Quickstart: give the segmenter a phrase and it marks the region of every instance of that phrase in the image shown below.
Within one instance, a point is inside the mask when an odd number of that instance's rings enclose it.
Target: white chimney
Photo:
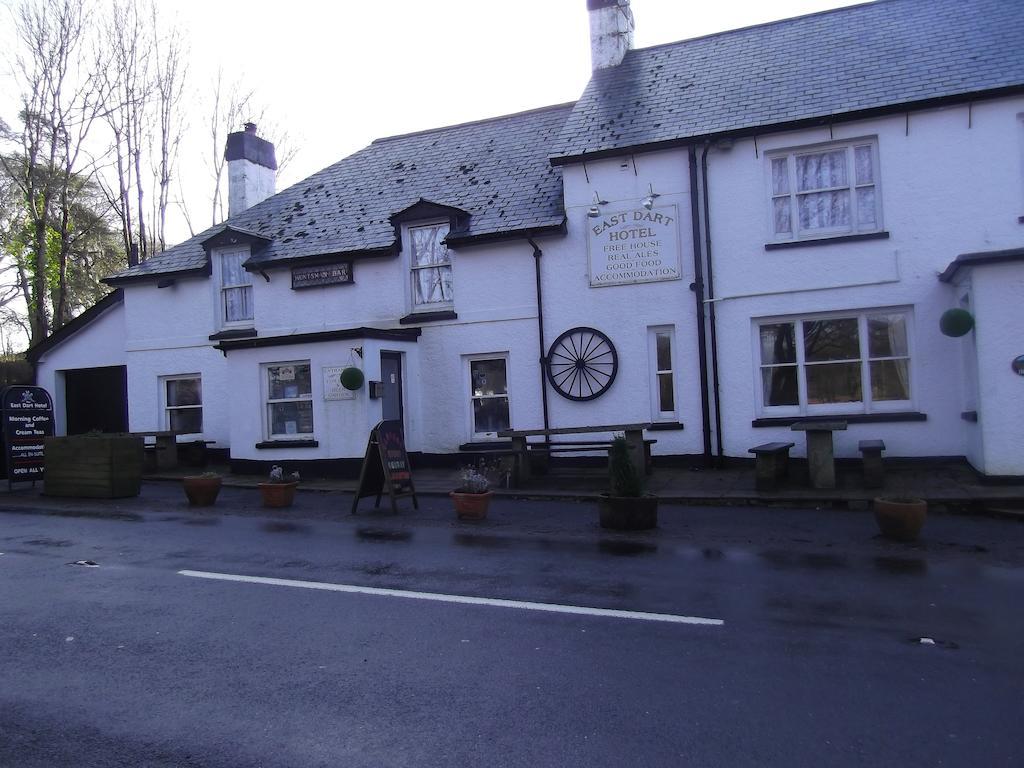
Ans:
[[[594,71],[618,65],[623,59],[627,51],[632,48],[633,42],[634,21],[629,0],[586,0],[589,13],[592,65]]]
[[[276,172],[277,166],[273,144],[257,136],[255,123],[245,123],[244,131],[228,134],[225,152],[225,158],[228,164],[228,217],[232,217],[273,195],[275,191]]]

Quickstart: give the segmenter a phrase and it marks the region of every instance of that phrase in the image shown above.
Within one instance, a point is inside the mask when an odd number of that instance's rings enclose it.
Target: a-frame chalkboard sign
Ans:
[[[397,498],[412,497],[414,509],[418,509],[418,502],[413,483],[412,474],[405,447],[403,430],[401,422],[396,420],[387,420],[379,423],[371,430],[351,511],[355,515],[360,498],[376,495],[375,509],[379,507],[382,495],[386,491],[390,496],[392,511],[397,513]]]

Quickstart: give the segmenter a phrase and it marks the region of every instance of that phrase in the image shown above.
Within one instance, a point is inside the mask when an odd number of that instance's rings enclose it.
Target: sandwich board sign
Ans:
[[[390,497],[392,510],[397,513],[397,498],[412,497],[414,509],[418,509],[418,502],[414,487],[411,469],[406,451],[401,421],[387,420],[380,422],[371,430],[351,511],[352,515],[356,513],[360,498],[376,495],[375,508],[379,507],[382,496],[386,491]]]
[[[44,454],[45,438],[54,435],[53,403],[49,393],[41,387],[15,385],[5,387],[0,394],[0,412],[3,424],[4,454],[9,489],[13,482],[20,482],[42,480],[44,475]]]

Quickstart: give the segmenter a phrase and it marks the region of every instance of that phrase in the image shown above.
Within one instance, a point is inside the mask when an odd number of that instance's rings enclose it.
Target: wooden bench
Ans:
[[[550,458],[552,452],[570,452],[607,451],[611,441],[604,437],[585,440],[575,445],[566,442],[560,443],[551,443],[550,437],[565,435],[606,434],[623,433],[631,460],[639,473],[646,473],[649,462],[649,446],[643,438],[643,430],[649,427],[650,423],[638,423],[634,424],[602,425],[578,427],[520,430],[500,430],[497,436],[511,438],[513,449],[519,453],[516,475],[513,480],[517,488],[528,482],[531,478],[530,455],[545,459]],[[540,444],[527,442],[529,437],[541,437],[545,441]]]
[[[883,440],[860,440],[859,445],[859,450],[862,455],[863,473],[863,483],[865,488],[881,488],[884,484],[884,471],[881,454],[886,448]]]
[[[612,445],[612,440],[602,441],[597,440],[587,441],[567,441],[561,440],[557,442],[527,443],[528,455],[567,453],[592,453],[607,454]],[[655,439],[643,439],[645,473],[649,475],[652,471],[652,460],[651,447],[658,441]]]
[[[777,489],[780,480],[788,476],[788,465],[789,451],[795,444],[791,442],[772,442],[753,447],[748,452],[755,454],[756,490],[769,491]]]

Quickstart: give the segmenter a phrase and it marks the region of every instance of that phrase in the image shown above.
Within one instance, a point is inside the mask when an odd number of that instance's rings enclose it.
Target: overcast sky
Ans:
[[[209,171],[202,157],[210,151],[203,125],[203,105],[218,67],[255,90],[274,122],[286,127],[300,152],[279,181],[279,190],[368,144],[374,138],[494,116],[577,99],[590,74],[589,33],[585,0],[348,0],[328,2],[313,0],[158,0],[163,13],[176,19],[187,31],[191,52],[190,131],[183,145],[179,176],[197,231],[209,226]],[[684,0],[632,0],[638,48],[850,4],[839,0],[762,0],[758,2],[688,2]],[[13,122],[11,81],[0,79],[0,115]],[[189,236],[183,220],[175,216],[171,233],[175,241]],[[11,15],[4,13],[0,18],[9,28]],[[0,6],[12,6],[16,0],[0,0]]]

